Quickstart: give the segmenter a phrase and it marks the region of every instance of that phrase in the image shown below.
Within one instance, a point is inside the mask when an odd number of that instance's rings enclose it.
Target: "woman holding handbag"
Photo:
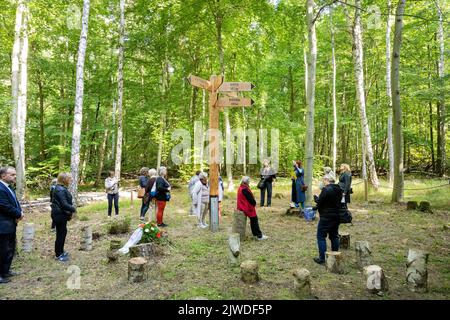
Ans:
[[[158,227],[167,227],[168,225],[163,222],[163,217],[164,211],[167,201],[169,201],[171,196],[170,193],[171,187],[168,181],[166,180],[167,176],[167,167],[161,166],[158,171],[159,175],[156,179],[155,184],[156,182],[156,194],[155,199],[156,197],[157,211],[157,223]]]
[[[265,197],[265,193],[267,190],[267,207],[271,207],[272,189],[272,184],[274,180],[275,178],[276,180],[276,174],[273,168],[270,167],[270,163],[268,159],[263,160],[263,167],[260,171],[260,175],[263,182],[260,186],[261,186],[260,191],[261,189],[260,206],[264,207]]]
[[[294,177],[292,178],[293,182],[292,199],[292,201],[297,208],[301,205],[302,208],[304,208],[304,203],[306,199],[306,195],[305,194],[307,190],[307,187],[304,182],[304,170],[302,166],[302,162],[299,160],[293,161],[293,162],[295,178]]]
[[[55,253],[55,259],[64,262],[69,260],[69,254],[63,250],[67,233],[67,221],[71,220],[73,214],[76,210],[73,204],[71,195],[67,188],[71,182],[72,178],[68,173],[60,173],[57,178],[57,184],[54,189],[52,194],[51,211],[51,216],[56,228]]]

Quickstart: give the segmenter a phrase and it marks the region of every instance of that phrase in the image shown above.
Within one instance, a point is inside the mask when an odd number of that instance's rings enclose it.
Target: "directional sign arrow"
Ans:
[[[190,75],[187,79],[192,86],[203,88],[208,90],[210,87],[210,83],[209,81],[193,75]]]
[[[230,97],[221,97],[218,99],[217,106],[220,107],[241,107],[250,106],[254,104],[254,101],[250,98]]]
[[[218,91],[221,92],[240,91],[250,91],[256,86],[249,82],[225,82],[219,87]]]

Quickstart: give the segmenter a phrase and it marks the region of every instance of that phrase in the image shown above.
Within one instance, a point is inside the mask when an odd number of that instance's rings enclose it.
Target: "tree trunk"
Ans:
[[[43,84],[42,80],[40,76],[38,76],[38,89],[39,103],[40,109],[39,107],[40,112],[39,116],[40,124],[40,155],[41,161],[44,161],[46,156],[45,153],[45,137],[44,126],[45,128],[44,121],[44,99],[43,88]]]
[[[423,293],[428,291],[428,275],[427,266],[429,254],[423,251],[414,249],[409,249],[408,254],[407,260],[407,264],[406,279],[409,290],[414,292],[418,292]]]
[[[117,109],[118,113],[117,144],[116,148],[115,171],[115,177],[120,180],[121,173],[122,155],[123,131],[123,76],[124,54],[125,21],[124,13],[125,11],[125,0],[120,0],[120,27],[119,50],[118,80],[118,98]]]
[[[97,176],[96,181],[96,185],[99,186],[101,185],[101,174],[103,170],[105,156],[106,146],[108,134],[108,129],[105,129],[104,132],[102,144],[101,144],[99,152],[99,157],[100,155],[99,162]]]
[[[290,88],[290,103],[289,112],[291,121],[294,121],[295,102],[294,80],[293,77],[292,66],[289,66],[288,71],[289,82]]]
[[[336,172],[337,145],[337,119],[336,96],[336,67],[335,50],[334,29],[332,19],[332,10],[330,13],[330,25],[331,35],[332,57],[332,70],[333,74],[332,79],[332,93],[333,115],[333,147],[332,156],[333,160],[332,165],[333,172]]]
[[[387,279],[382,268],[376,265],[372,265],[364,267],[364,274],[366,277],[366,287],[369,292],[379,294],[388,291],[389,287],[388,284]]]
[[[201,136],[200,155],[200,171],[203,171],[204,169],[204,136],[203,127],[205,119],[206,107],[206,92],[204,88],[202,91],[202,131]]]
[[[315,95],[316,67],[317,54],[316,33],[314,21],[314,0],[306,0],[307,23],[308,29],[308,57],[307,61],[308,65],[307,100],[306,125],[305,157],[306,161],[305,170],[305,183],[310,191],[306,193],[306,205],[310,205],[312,200],[312,185],[314,154],[314,117]]]
[[[231,128],[229,118],[229,114],[227,109],[225,109],[224,112],[225,121],[226,133],[226,171],[228,184],[226,189],[230,192],[234,190],[234,187],[232,173],[232,164],[234,161],[234,148],[232,148],[231,141]]]
[[[364,84],[363,57],[362,29],[361,18],[361,0],[355,0],[355,19],[353,27],[353,54],[355,71],[355,75],[357,99],[359,103],[361,124],[362,126],[363,136],[365,148],[367,155],[368,164],[370,176],[370,182],[377,191],[379,184],[375,165],[370,130],[366,114],[366,104]]]
[[[18,199],[24,199],[26,183],[25,174],[25,133],[26,119],[27,87],[27,69],[28,47],[28,32],[27,28],[28,22],[28,12],[27,1],[21,0],[18,4],[16,12],[15,35],[12,56],[12,72],[11,76],[12,96],[12,103],[13,105],[11,117],[11,129],[15,166],[17,175],[16,182],[16,192]]]
[[[390,36],[391,32],[390,19],[391,4],[391,0],[388,0],[388,14],[386,20],[386,92],[388,99],[388,114],[387,135],[388,153],[389,165],[388,180],[390,184],[392,183],[394,174],[394,153],[392,135],[392,105],[391,82],[391,64],[390,57],[391,53],[390,44]]]
[[[402,41],[403,17],[405,4],[405,0],[399,0],[399,1],[396,13],[395,32],[392,59],[392,68],[391,72],[392,84],[393,110],[393,118],[394,116],[393,129],[394,157],[394,179],[392,197],[392,202],[400,202],[403,198],[404,187],[403,164],[403,156],[402,152],[403,142],[402,109],[400,102],[400,81],[399,77],[400,59],[400,52]]]
[[[90,0],[84,0],[83,5],[82,26],[79,45],[78,53],[76,87],[74,118],[72,142],[71,161],[72,182],[70,186],[70,190],[74,199],[75,206],[77,205],[78,199],[78,180],[80,156],[80,147],[83,103],[84,81],[84,70],[85,54],[87,45],[88,27],[89,14]]]
[[[165,120],[165,113],[161,113],[160,118],[160,126],[161,124],[159,143],[158,147],[157,162],[157,170],[159,170],[160,165],[161,167],[162,156],[163,144],[164,132],[165,124],[164,126]]]
[[[429,103],[429,124],[430,144],[429,142],[431,156],[432,166],[432,172],[436,172],[436,166],[435,157],[434,146],[433,125],[433,105],[431,100]],[[428,69],[428,88],[431,92],[432,84],[432,72],[431,53],[430,46],[429,44],[427,45],[428,57],[429,64]]]
[[[443,176],[446,172],[446,110],[445,101],[444,62],[445,51],[444,50],[444,41],[443,18],[442,10],[439,6],[439,1],[435,0],[436,7],[438,12],[439,22],[437,36],[439,40],[439,53],[440,51],[438,66],[438,74],[440,87],[438,115],[439,131],[438,147],[437,160],[437,171],[440,176]]]

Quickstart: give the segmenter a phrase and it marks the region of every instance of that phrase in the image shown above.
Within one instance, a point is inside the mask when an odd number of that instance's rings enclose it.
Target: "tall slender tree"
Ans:
[[[439,43],[439,57],[438,66],[439,88],[440,90],[438,102],[438,138],[437,161],[437,170],[438,174],[442,176],[446,173],[446,115],[444,77],[444,59],[445,55],[444,40],[444,30],[442,9],[439,4],[439,0],[435,0],[435,4],[437,9],[438,17],[438,27],[437,36]]]
[[[332,8],[330,14],[330,26],[331,38],[332,60],[332,94],[333,116],[333,165],[332,163],[333,172],[336,172],[337,144],[337,118],[336,95],[336,66],[335,49],[334,28],[332,19],[333,15]]]
[[[388,99],[388,112],[387,135],[388,152],[389,166],[389,170],[388,179],[390,183],[392,182],[394,173],[394,155],[392,135],[392,106],[391,83],[391,64],[390,57],[391,53],[390,36],[391,32],[390,19],[391,4],[391,0],[388,0],[388,13],[386,21],[386,92]]]
[[[392,82],[393,112],[393,132],[394,154],[394,179],[392,197],[392,202],[398,202],[403,199],[404,185],[403,166],[404,168],[403,160],[403,136],[402,113],[402,109],[400,101],[400,81],[399,77],[400,61],[400,51],[402,43],[403,17],[405,5],[405,0],[399,0],[396,12],[395,29],[392,58],[392,68],[391,72]]]
[[[71,166],[72,182],[70,186],[70,191],[74,198],[76,205],[78,201],[78,182],[80,158],[80,146],[82,122],[83,101],[84,87],[84,71],[85,55],[87,46],[89,13],[90,9],[90,0],[83,0],[83,6],[82,21],[80,38],[78,52],[77,68],[76,73],[76,90],[73,127],[71,157]]]
[[[115,171],[115,177],[120,180],[121,173],[122,155],[123,131],[123,77],[124,55],[125,24],[125,0],[120,0],[120,24],[119,47],[119,52],[118,75],[118,90],[117,113],[117,118],[118,123],[117,132],[117,144],[116,148]]]

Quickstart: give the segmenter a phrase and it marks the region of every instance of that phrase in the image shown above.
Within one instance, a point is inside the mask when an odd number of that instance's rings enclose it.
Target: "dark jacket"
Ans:
[[[56,222],[61,222],[69,220],[69,218],[76,210],[73,204],[72,200],[72,196],[65,186],[57,184],[53,192],[51,207],[51,215],[52,219]]]
[[[343,193],[347,194],[346,195],[351,193],[351,189],[352,177],[350,172],[345,172],[341,174],[339,178],[339,185]]]
[[[171,196],[170,195],[170,192],[168,188],[170,187],[170,184],[165,179],[161,177],[157,177],[156,182],[156,190],[157,192],[155,198],[159,201],[168,201],[167,195]]]
[[[22,211],[19,203],[13,196],[6,186],[0,182],[0,234],[14,234],[16,231],[16,225],[17,227],[16,219],[20,218],[22,214]]]
[[[154,184],[156,180],[156,177],[151,177],[153,178],[148,179],[148,182],[145,188],[144,200],[144,204],[150,203],[149,202],[151,199],[152,201],[152,198],[150,194]]]
[[[341,205],[342,196],[342,192],[340,188],[337,184],[329,184],[323,188],[318,198],[317,203],[317,208],[320,215],[320,219],[329,220],[339,220],[339,209]]]
[[[148,180],[149,180],[147,176],[139,176],[139,184],[141,188],[145,188],[147,186],[148,182]]]

